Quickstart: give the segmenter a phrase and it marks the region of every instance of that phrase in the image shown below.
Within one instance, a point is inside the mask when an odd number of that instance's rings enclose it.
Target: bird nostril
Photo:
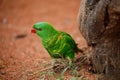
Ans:
[[[37,30],[33,29],[32,28],[31,33],[36,33],[36,31]]]

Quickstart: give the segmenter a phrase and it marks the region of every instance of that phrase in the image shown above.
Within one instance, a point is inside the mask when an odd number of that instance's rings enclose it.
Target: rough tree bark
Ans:
[[[96,71],[98,73],[101,75],[98,80],[120,80],[120,0],[82,0],[81,3],[79,13],[79,24],[80,30],[82,33],[84,38],[86,39],[88,46],[92,47],[92,59],[93,67]]]

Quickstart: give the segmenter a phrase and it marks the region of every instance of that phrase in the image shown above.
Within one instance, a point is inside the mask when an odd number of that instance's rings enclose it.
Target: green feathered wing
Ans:
[[[72,61],[74,58],[75,51],[77,47],[77,46],[75,42],[70,35],[64,32],[58,32],[58,33],[46,40],[42,41],[42,42],[44,46],[47,50],[52,58],[70,58]]]

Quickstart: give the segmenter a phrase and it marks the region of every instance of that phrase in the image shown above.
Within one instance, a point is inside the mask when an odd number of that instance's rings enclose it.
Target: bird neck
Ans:
[[[43,35],[40,36],[42,37],[40,37],[42,41],[45,41],[51,39],[54,35],[58,34],[58,31],[54,30],[52,32],[48,32]]]

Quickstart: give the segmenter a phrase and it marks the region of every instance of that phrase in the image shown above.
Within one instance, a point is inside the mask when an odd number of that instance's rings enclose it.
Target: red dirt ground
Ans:
[[[44,49],[38,36],[34,34],[31,34],[30,31],[32,27],[33,24],[37,22],[45,21],[49,22],[54,25],[55,28],[61,31],[64,31],[69,33],[75,40],[79,45],[81,47],[87,46],[86,45],[85,40],[84,40],[79,31],[77,20],[77,17],[80,4],[80,0],[0,0],[0,67],[1,65],[0,72],[0,80],[37,80],[35,79],[27,79],[26,77],[22,76],[26,71],[30,71],[34,68],[40,67],[39,66],[40,64],[48,60],[50,60],[50,58],[46,50]]]

